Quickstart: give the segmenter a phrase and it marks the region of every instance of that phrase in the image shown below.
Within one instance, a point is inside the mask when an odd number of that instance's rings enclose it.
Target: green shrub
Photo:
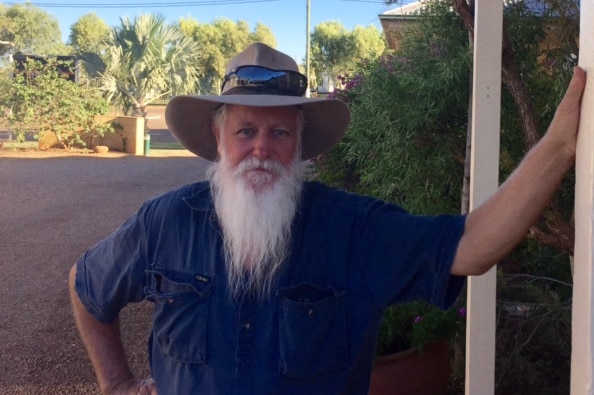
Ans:
[[[101,136],[114,130],[110,125],[101,124],[94,119],[96,115],[106,114],[109,109],[109,104],[102,96],[99,90],[72,82],[59,72],[58,62],[50,59],[44,63],[34,60],[27,60],[24,72],[16,72],[8,87],[6,94],[0,97],[0,115],[5,115],[17,140],[23,141],[27,133],[34,133],[35,137],[40,138],[44,133],[53,132],[59,144],[66,148],[74,146],[86,146],[81,136],[88,134],[95,136]]]

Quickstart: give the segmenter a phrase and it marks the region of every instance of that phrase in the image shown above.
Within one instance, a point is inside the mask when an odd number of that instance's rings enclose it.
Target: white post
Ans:
[[[580,123],[576,164],[575,221],[574,279],[573,292],[572,325],[571,395],[580,395],[593,394],[593,368],[594,324],[593,320],[594,294],[593,290],[594,276],[593,266],[594,262],[594,119],[594,52],[594,4],[590,1],[582,1],[580,15],[580,49],[579,60],[580,66],[584,68],[588,74],[588,80],[582,101],[582,109]]]
[[[470,190],[470,211],[479,206],[495,193],[499,185],[498,174],[499,163],[501,86],[501,65],[503,2],[499,0],[477,0],[475,4],[472,117],[471,183]],[[488,395],[494,393],[495,359],[495,325],[496,267],[481,277],[470,277],[468,281],[466,353],[466,367],[465,394],[470,395]]]
[[[307,84],[307,88],[305,96],[310,98],[311,94],[311,83],[310,79],[311,69],[311,61],[310,56],[311,52],[310,41],[310,21],[311,7],[310,0],[306,0],[306,70]]]

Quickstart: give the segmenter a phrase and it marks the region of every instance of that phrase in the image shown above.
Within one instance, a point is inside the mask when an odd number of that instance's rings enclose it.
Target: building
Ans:
[[[61,75],[66,76],[67,79],[73,82],[78,82],[78,61],[75,56],[63,55],[51,56],[29,55],[18,53],[13,55],[14,63],[14,74],[25,72],[27,60],[33,60],[45,64],[49,61],[54,61],[57,63],[57,67]]]

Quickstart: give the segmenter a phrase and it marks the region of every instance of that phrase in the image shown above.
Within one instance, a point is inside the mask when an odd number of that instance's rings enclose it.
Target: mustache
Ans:
[[[282,175],[286,173],[286,169],[280,162],[273,160],[261,160],[255,157],[247,158],[238,165],[236,170],[236,174],[242,174],[247,172],[253,170],[259,169],[268,171],[276,175]]]

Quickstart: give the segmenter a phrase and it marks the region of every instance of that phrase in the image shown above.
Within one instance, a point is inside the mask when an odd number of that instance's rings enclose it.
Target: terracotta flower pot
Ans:
[[[380,357],[376,360],[372,371],[369,395],[442,395],[446,393],[450,374],[450,364],[449,349],[446,342],[440,342],[427,345],[422,353],[413,348],[398,353]]]
[[[109,151],[109,147],[107,146],[99,145],[94,147],[94,152],[102,154],[103,153],[107,153]]]

